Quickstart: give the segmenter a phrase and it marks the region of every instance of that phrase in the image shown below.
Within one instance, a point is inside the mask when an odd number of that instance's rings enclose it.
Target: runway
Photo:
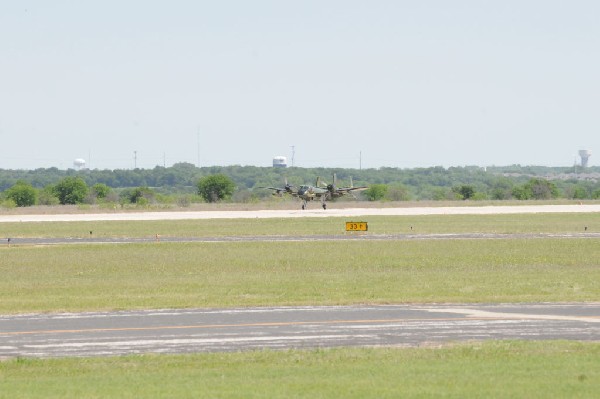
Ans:
[[[600,204],[587,204],[585,205],[533,205],[511,206],[476,206],[454,207],[417,207],[395,208],[342,208],[338,209],[331,207],[325,210],[319,208],[303,210],[259,210],[237,211],[176,211],[154,212],[134,212],[126,213],[118,212],[89,214],[85,213],[69,214],[46,214],[32,215],[28,214],[18,215],[0,215],[0,223],[29,222],[59,222],[82,221],[140,221],[163,220],[237,219],[274,218],[333,217],[382,216],[452,215],[524,214],[531,213],[600,213]]]
[[[600,341],[600,303],[576,304],[504,304],[496,305],[474,304],[300,307],[128,311],[91,313],[0,316],[0,358],[29,357],[59,357],[106,356],[147,353],[190,353],[262,349],[319,348],[343,346],[386,346],[405,347],[436,346],[457,342],[508,339],[544,340],[555,339],[590,341]]]

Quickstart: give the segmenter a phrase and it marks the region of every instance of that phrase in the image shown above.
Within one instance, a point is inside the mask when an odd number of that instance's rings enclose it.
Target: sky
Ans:
[[[510,165],[573,166],[581,149],[592,150],[589,165],[600,165],[600,2],[593,0],[370,0],[252,0],[205,1],[201,0],[52,0],[0,0],[0,169],[72,168],[74,159],[85,159],[91,169],[153,168],[187,161],[199,166],[236,165],[271,166],[274,156],[284,156],[297,167],[353,168]]]

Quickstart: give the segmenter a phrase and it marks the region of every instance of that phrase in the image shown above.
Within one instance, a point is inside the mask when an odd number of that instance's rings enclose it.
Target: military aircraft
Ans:
[[[285,194],[289,194],[293,196],[297,196],[297,191],[294,186],[288,183],[287,178],[285,180],[285,186],[281,188],[277,187],[258,187],[260,188],[274,190],[273,194],[271,195],[281,197]]]
[[[360,191],[368,189],[368,187],[353,187],[352,180],[350,187],[337,187],[336,174],[333,174],[333,180],[332,184],[328,184],[322,181],[320,177],[317,177],[316,183],[314,186],[308,185],[302,185],[296,191],[294,186],[288,184],[286,179],[286,184],[284,188],[268,187],[264,187],[262,188],[274,190],[273,195],[282,197],[284,193],[289,194],[302,200],[302,210],[306,209],[308,201],[311,201],[320,199],[323,209],[327,209],[326,201],[335,199],[349,194],[352,195],[354,191]]]
[[[337,182],[336,175],[334,172],[333,177],[333,184],[327,184],[323,182],[320,182],[320,178],[317,179],[317,185],[321,184],[325,186],[331,195],[331,199],[339,198],[348,194],[353,195],[352,193],[355,191],[362,191],[368,189],[368,186],[354,187],[353,184],[352,177],[350,177],[350,187],[337,187],[336,184]]]

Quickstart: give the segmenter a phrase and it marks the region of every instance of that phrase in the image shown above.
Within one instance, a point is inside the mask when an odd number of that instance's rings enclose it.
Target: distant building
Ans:
[[[284,168],[287,167],[287,158],[283,156],[277,156],[273,158],[273,167],[280,167]]]

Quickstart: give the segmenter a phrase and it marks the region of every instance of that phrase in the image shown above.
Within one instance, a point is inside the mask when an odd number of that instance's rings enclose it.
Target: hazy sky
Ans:
[[[367,168],[521,164],[526,165],[572,166],[579,148],[592,150],[590,165],[600,164],[600,2],[596,0],[371,0],[252,0],[224,1],[78,0],[0,0],[0,168],[34,169],[40,167],[70,168],[77,157],[87,159],[91,168],[133,168],[135,150],[138,167],[149,168],[185,161],[203,166],[236,164],[270,166],[275,155],[287,156],[290,164],[294,145],[296,166],[355,168]]]

